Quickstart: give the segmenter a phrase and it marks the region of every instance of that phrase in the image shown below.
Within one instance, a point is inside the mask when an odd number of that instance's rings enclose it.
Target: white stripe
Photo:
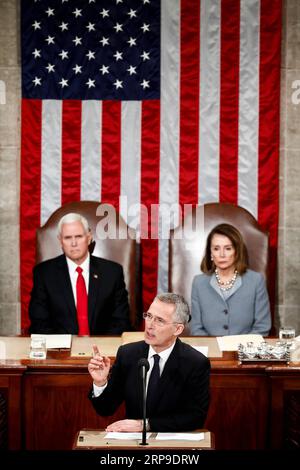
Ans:
[[[180,48],[180,0],[164,0],[161,4],[161,132],[160,139],[161,143],[160,156],[160,204],[165,205],[178,204],[179,197],[178,193],[179,181],[179,104],[180,82],[179,72],[180,62],[179,54]],[[168,287],[168,240],[163,240],[159,239],[158,287],[158,292],[166,291]],[[162,227],[160,223],[160,235],[162,235]],[[162,215],[160,221],[166,220]]]
[[[258,137],[259,89],[259,40],[260,0],[241,0],[240,31],[240,70],[239,91],[240,95],[239,100],[239,149],[238,172],[238,205],[245,208],[257,218],[258,198]]]
[[[122,102],[121,127],[121,189],[120,212],[122,216],[129,226],[136,229],[140,222],[140,206],[141,188],[140,184],[141,180],[141,102],[134,101]]]
[[[42,145],[41,168],[41,225],[43,225],[54,211],[61,206],[61,169],[62,121],[62,101],[56,100],[42,100]]]
[[[102,135],[102,102],[93,100],[82,101],[82,119],[81,142],[81,200],[100,201],[101,197],[101,167],[102,155],[101,151]]]
[[[200,27],[200,117],[199,140],[199,179],[198,177],[199,204],[202,204],[219,200],[219,140],[220,96],[220,0],[206,0],[201,2]]]

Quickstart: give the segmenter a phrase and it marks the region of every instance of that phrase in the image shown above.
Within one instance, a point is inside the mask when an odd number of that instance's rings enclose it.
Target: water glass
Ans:
[[[283,359],[286,353],[286,345],[284,341],[277,341],[274,347],[273,348],[273,356],[277,359]]]
[[[45,336],[35,336],[31,338],[30,353],[29,357],[32,359],[46,359],[47,353],[46,344],[46,340]]]
[[[253,359],[256,355],[257,352],[253,342],[247,342],[245,352],[247,356],[249,359]]]
[[[266,341],[263,341],[258,345],[257,350],[259,358],[263,359],[267,359],[269,357],[268,344]]]
[[[295,336],[295,328],[290,326],[284,326],[280,328],[279,333],[279,338],[281,341],[285,341],[286,345],[291,346],[293,345],[293,343]]]

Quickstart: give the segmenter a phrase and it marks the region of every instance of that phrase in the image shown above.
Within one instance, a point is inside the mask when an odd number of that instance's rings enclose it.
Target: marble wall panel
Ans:
[[[19,276],[17,275],[13,275],[8,272],[2,272],[4,273],[0,273],[0,303],[14,303],[18,302]]]
[[[296,331],[296,335],[300,335],[300,305],[296,306],[286,306],[285,308],[283,325],[289,326],[293,326],[294,327]]]
[[[19,276],[19,224],[18,217],[8,218],[10,217],[0,212],[0,274],[6,274]],[[19,298],[19,293],[18,289],[16,293]]]
[[[20,303],[0,303],[0,335],[15,335],[20,334]]]
[[[19,76],[20,72],[18,68],[6,68],[0,67],[0,79],[5,83],[6,95],[6,103],[1,105],[0,106],[0,147],[9,146],[14,147],[19,146],[20,136],[20,81]]]
[[[20,38],[18,25],[19,21],[19,14],[20,0],[1,0],[0,5],[0,44],[2,44],[0,55],[0,66],[13,66],[20,63],[20,43],[19,38]]]
[[[286,140],[285,145],[287,149],[300,149],[300,131],[299,133],[300,125],[300,92],[296,97],[295,93],[295,89],[293,88],[293,84],[300,80],[300,70],[287,70],[287,78],[286,85],[287,89],[286,118],[286,131],[285,136]]]
[[[283,321],[291,320],[291,316],[293,313],[300,312],[300,229],[286,229],[285,244],[284,251],[285,261],[284,284],[284,301],[285,311]],[[299,319],[295,317],[294,321],[299,326]]]
[[[282,229],[279,229],[278,238],[278,249],[277,268],[276,291],[276,304],[279,305],[283,305],[284,303],[284,282],[285,262],[284,253],[282,248],[284,244],[284,229],[280,228]]]

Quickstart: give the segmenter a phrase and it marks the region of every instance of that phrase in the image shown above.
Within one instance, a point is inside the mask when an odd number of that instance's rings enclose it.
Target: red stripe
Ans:
[[[21,319],[21,329],[24,334],[29,325],[28,310],[28,306],[32,284],[32,269],[35,263],[36,251],[35,237],[36,233],[36,228],[40,226],[40,208],[41,186],[41,130],[42,102],[39,100],[22,100],[21,121],[21,170],[20,193],[20,277],[21,299],[22,312]]]
[[[119,200],[121,181],[121,102],[113,101],[103,101],[102,116],[102,188],[101,201],[107,203],[112,204],[115,208],[119,209]]]
[[[221,82],[220,91],[220,179],[219,194],[220,202],[224,202],[237,203],[238,197],[238,127],[239,105],[239,69],[240,15],[240,1],[222,0],[221,5],[221,53],[220,78]]]
[[[62,193],[61,195],[62,205],[74,201],[80,200],[81,162],[81,119],[82,109],[80,100],[63,100],[62,115]]]
[[[282,4],[281,0],[263,0],[261,4],[260,49],[260,73],[259,80],[260,84],[259,97],[259,154],[258,197],[258,221],[269,233],[270,256],[269,271],[272,282],[270,286],[270,295],[272,307],[275,302],[275,283],[274,274],[276,270],[278,235],[279,191],[279,140],[280,118],[280,73],[281,51],[281,12]]]
[[[157,237],[158,231],[158,213],[157,209],[159,201],[159,183],[160,161],[160,105],[159,101],[147,101],[142,103],[142,134],[141,139],[142,143],[141,152],[141,204],[145,206],[148,214],[142,214],[141,227],[142,225],[142,237],[146,237],[148,231],[148,238],[142,238],[141,242],[142,254],[142,289],[143,309],[147,310],[157,292],[158,260],[158,241]],[[152,208],[152,220],[150,220],[151,210]],[[152,239],[150,238],[152,228]]]
[[[180,204],[198,204],[198,165],[199,143],[199,99],[200,57],[200,4],[199,0],[182,0],[181,7],[181,66],[180,101],[181,105],[180,110],[180,146],[179,181],[179,200]]]

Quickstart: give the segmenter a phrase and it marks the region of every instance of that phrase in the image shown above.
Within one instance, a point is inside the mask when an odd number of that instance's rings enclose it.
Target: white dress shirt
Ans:
[[[80,265],[78,265],[69,258],[67,256],[66,258],[69,272],[72,288],[72,289],[76,307],[77,305],[76,284],[77,283],[78,273],[76,270],[78,266],[82,268],[82,274],[84,278],[87,292],[88,294],[89,282],[89,274],[90,260],[90,256],[88,253],[88,255],[84,262]]]

